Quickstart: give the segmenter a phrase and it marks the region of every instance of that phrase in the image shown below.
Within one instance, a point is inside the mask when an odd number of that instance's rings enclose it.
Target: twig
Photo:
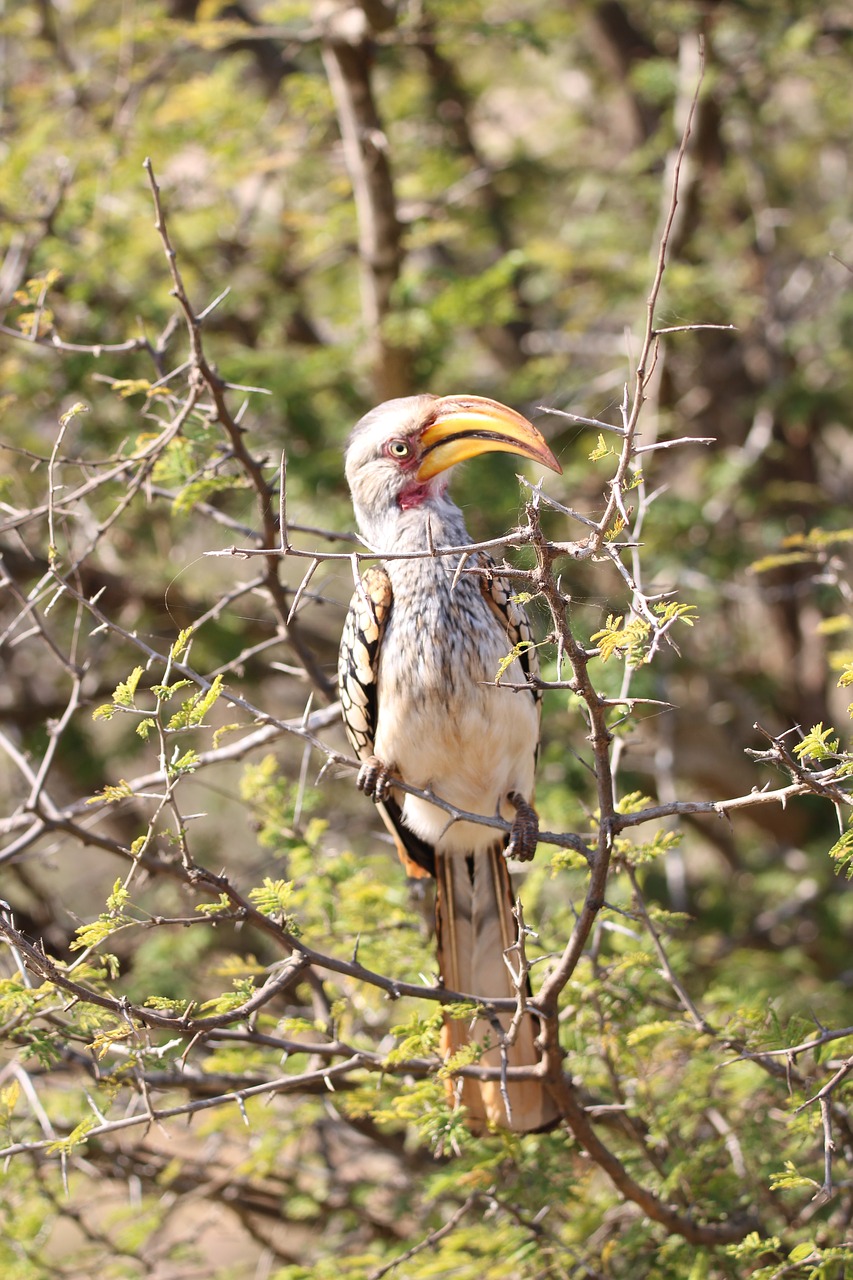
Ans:
[[[431,1248],[452,1233],[471,1208],[481,1200],[481,1193],[475,1192],[470,1195],[454,1212],[443,1226],[435,1230],[409,1249],[395,1258],[390,1262],[368,1273],[366,1280],[380,1280],[403,1263],[408,1261],[425,1250]]]
[[[150,159],[145,159],[144,164],[152,194],[155,212],[155,228],[160,236],[173,284],[173,292],[183,313],[188,334],[195,379],[207,387],[213,399],[216,418],[223,428],[228,438],[232,456],[244,472],[255,493],[259,516],[263,526],[263,539],[267,547],[265,584],[275,607],[284,633],[314,685],[328,702],[332,699],[333,685],[319,664],[311,647],[302,638],[288,602],[286,592],[278,576],[278,568],[281,551],[273,548],[274,542],[281,540],[282,530],[277,531],[272,509],[272,489],[265,479],[262,466],[245,445],[243,430],[229,408],[226,395],[227,385],[207,360],[202,345],[202,317],[195,314],[186,291],[168,230],[161,200],[161,194]]]
[[[319,1070],[296,1075],[287,1075],[256,1085],[249,1085],[238,1090],[190,1101],[167,1108],[159,1108],[153,1112],[153,1118],[160,1121],[180,1116],[189,1116],[230,1103],[239,1103],[253,1097],[304,1091],[315,1085],[324,1083],[328,1078],[335,1079],[346,1076],[361,1065],[361,1054],[356,1054],[339,1064],[325,1066]],[[146,1112],[114,1119],[88,1129],[85,1136],[86,1140],[151,1123],[152,1117]],[[55,1139],[45,1139],[40,1141],[13,1143],[0,1150],[0,1159],[6,1159],[14,1155],[43,1151],[54,1144]]]

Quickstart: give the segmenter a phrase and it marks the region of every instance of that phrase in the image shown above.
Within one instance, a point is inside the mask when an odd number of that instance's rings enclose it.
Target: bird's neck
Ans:
[[[366,541],[377,552],[398,553],[427,551],[432,547],[463,546],[470,541],[461,510],[444,493],[438,494],[433,493],[417,503],[394,507],[385,511],[380,520],[366,518],[366,513],[358,512],[360,529]]]
[[[454,588],[452,584],[460,556],[428,553],[446,548],[467,546],[471,541],[460,509],[445,496],[437,501],[433,499],[416,507],[399,513],[393,545],[386,549],[397,554],[383,562],[390,579],[395,602],[399,608],[414,607],[422,612],[450,607],[452,596],[458,606],[476,583],[474,579],[464,579]],[[413,558],[404,558],[411,553]]]

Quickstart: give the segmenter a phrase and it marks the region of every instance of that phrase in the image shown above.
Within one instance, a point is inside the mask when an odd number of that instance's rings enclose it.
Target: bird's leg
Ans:
[[[539,830],[538,816],[534,808],[518,792],[510,792],[507,798],[516,810],[511,829],[509,841],[504,853],[507,859],[516,859],[522,861],[530,861],[534,856],[537,846]]]
[[[392,783],[393,767],[386,764],[377,757],[371,755],[362,764],[357,776],[357,787],[376,803],[380,803],[390,798]]]

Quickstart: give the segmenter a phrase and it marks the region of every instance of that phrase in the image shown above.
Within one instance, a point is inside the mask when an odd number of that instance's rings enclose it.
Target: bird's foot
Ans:
[[[507,798],[516,810],[511,829],[510,838],[504,853],[507,859],[516,859],[522,861],[530,861],[534,856],[538,842],[539,828],[538,816],[534,808],[518,792],[510,792]]]
[[[370,756],[363,763],[357,775],[357,786],[366,795],[376,803],[381,803],[390,798],[393,776],[393,769],[375,756]]]

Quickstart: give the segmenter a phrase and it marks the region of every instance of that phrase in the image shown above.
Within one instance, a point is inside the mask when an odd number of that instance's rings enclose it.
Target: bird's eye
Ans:
[[[388,453],[392,456],[399,459],[408,457],[410,453],[410,445],[404,440],[400,439],[396,439],[389,442],[387,448]]]

